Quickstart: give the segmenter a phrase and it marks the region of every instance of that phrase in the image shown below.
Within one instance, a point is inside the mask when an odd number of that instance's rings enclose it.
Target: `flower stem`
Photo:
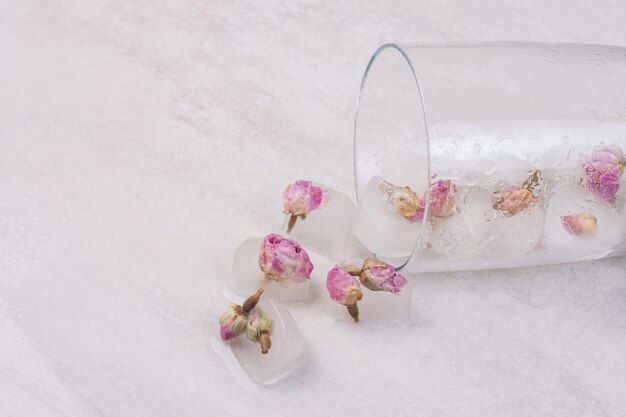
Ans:
[[[531,174],[524,182],[521,187],[532,192],[534,188],[538,185],[541,179],[541,172],[538,170],[534,170]]]
[[[244,314],[249,314],[259,302],[261,294],[264,292],[264,288],[259,288],[256,293],[245,300],[242,306],[242,307]]]
[[[271,341],[270,336],[268,332],[262,332],[260,336],[259,340],[261,348],[261,353],[266,355],[271,347]]]
[[[297,220],[297,216],[293,214],[291,214],[288,224],[287,230],[287,234],[290,234],[292,230],[295,225]]]
[[[348,311],[350,315],[354,320],[355,322],[359,322],[359,311],[356,301],[354,304],[346,306]]]

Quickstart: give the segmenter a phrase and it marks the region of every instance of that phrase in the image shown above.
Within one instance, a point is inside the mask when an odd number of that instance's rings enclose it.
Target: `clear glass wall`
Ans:
[[[611,46],[527,43],[487,43],[442,45],[382,45],[373,56],[363,77],[355,125],[355,177],[359,206],[351,227],[356,237],[377,256],[409,272],[507,267],[576,261],[626,253],[625,190],[623,179],[626,129],[626,49]],[[405,185],[413,194],[410,217],[406,213]]]

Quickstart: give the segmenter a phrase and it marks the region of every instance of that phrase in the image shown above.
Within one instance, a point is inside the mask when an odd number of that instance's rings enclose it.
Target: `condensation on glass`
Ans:
[[[595,152],[608,151],[618,159],[622,172],[626,139],[626,49],[613,46],[529,43],[482,43],[442,45],[383,45],[375,52],[368,65],[361,85],[354,134],[354,157],[356,189],[360,205],[352,225],[353,233],[380,258],[410,272],[511,267],[577,261],[618,255],[626,253],[625,188],[622,177],[613,202],[591,190],[583,166]],[[418,225],[397,222],[396,214],[368,207],[372,184],[383,181],[399,186],[405,186],[428,199],[430,186],[436,181],[450,179],[456,186],[454,213],[445,217],[433,217],[426,211],[424,220]],[[528,210],[509,216],[493,206],[504,191],[519,187],[537,170],[541,177]],[[598,225],[594,236],[575,235],[565,227],[563,217],[584,214],[592,215]],[[412,244],[405,244],[408,235]]]

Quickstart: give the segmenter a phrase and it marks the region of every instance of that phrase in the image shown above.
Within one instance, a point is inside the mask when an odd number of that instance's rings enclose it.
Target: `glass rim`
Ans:
[[[428,130],[427,113],[419,80],[410,58],[402,46],[397,43],[385,43],[377,48],[371,57],[368,63],[361,81],[357,102],[353,134],[353,164],[356,200],[358,204],[359,200],[357,157],[357,130],[359,119],[359,112],[361,103],[361,99],[365,90],[367,79],[370,71],[381,53],[385,50],[391,48],[399,52],[407,64],[411,72],[415,85],[417,93],[415,97],[421,110],[424,123],[424,129],[426,134],[425,141],[426,155],[427,153],[426,164],[427,185],[429,184],[431,175],[430,168],[431,164],[429,147],[430,137]],[[415,250],[419,245],[425,233],[428,217],[430,194],[427,189],[425,201],[425,209],[422,224],[416,237],[414,246],[411,252],[400,265],[393,265],[399,270],[406,266],[412,257]]]

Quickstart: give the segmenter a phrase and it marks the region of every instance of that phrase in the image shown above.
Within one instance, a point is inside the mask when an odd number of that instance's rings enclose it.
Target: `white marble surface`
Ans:
[[[624,2],[454,1],[349,1],[326,5],[313,1],[234,2],[230,1],[0,1],[0,416],[322,416],[626,416],[626,258],[549,267],[469,273],[428,274],[412,277],[414,306],[409,326],[401,327],[333,322],[320,316],[324,283],[313,282],[314,303],[290,308],[308,340],[310,363],[280,385],[251,391],[241,387],[209,345],[224,306],[221,278],[228,273],[232,252],[244,238],[267,233],[267,224],[281,208],[279,195],[286,182],[303,176],[352,194],[351,135],[356,96],[362,72],[374,47],[388,40],[543,40],[626,44]]]

